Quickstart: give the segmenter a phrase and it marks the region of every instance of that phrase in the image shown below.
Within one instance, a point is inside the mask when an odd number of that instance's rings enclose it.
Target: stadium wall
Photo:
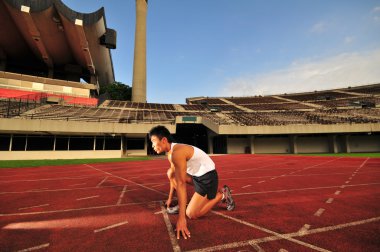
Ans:
[[[121,150],[106,150],[104,151],[0,151],[0,156],[5,158],[0,158],[0,160],[45,160],[66,159],[85,159],[108,158],[121,158]]]
[[[283,154],[286,153],[290,153],[290,146],[289,137],[282,137],[269,136],[265,137],[255,137],[253,141],[253,147],[252,152],[257,154],[272,153],[279,153]]]
[[[297,139],[297,143],[296,141],[298,153],[327,153],[330,151],[329,148],[328,137],[326,136],[299,136]]]
[[[370,134],[372,135],[353,135],[349,136],[349,144],[350,152],[380,152],[380,135],[374,135]]]
[[[237,136],[239,137],[233,136],[229,136],[227,139],[227,152],[230,154],[246,153],[246,149],[249,145],[250,146],[249,138],[246,136]]]

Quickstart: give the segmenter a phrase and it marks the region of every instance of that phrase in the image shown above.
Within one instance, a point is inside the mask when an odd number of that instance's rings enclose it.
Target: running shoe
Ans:
[[[177,205],[173,207],[167,207],[166,209],[168,214],[178,214],[179,212],[179,205]]]
[[[226,185],[224,185],[224,188],[223,186],[222,191],[224,195],[224,199],[227,205],[227,210],[230,211],[231,211],[235,209],[235,203],[232,197],[230,188]]]

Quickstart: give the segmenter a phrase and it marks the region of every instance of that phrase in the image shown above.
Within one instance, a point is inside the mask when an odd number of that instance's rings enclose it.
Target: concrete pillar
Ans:
[[[214,154],[213,149],[213,137],[212,135],[208,135],[208,146],[209,154]]]
[[[49,78],[53,79],[54,77],[54,69],[50,68],[48,70],[48,78]]]
[[[290,153],[297,154],[298,154],[297,141],[297,137],[299,136],[295,135],[290,135],[289,138]]]
[[[4,60],[5,61],[1,60],[0,61],[0,71],[6,71],[6,61]]]
[[[148,137],[145,137],[144,141],[145,139],[144,144],[144,151],[147,156],[148,152]]]
[[[96,76],[95,75],[91,75],[90,78],[90,82],[91,84],[95,84],[95,86],[98,82],[98,80]]]
[[[329,152],[334,153],[338,153],[337,137],[337,135],[330,135],[328,136],[329,146]]]
[[[350,135],[345,135],[344,138],[344,148],[346,153],[351,153],[350,147],[349,136]]]
[[[250,142],[251,155],[252,154],[256,153],[255,152],[254,146],[255,136],[249,136]]]
[[[133,71],[132,92],[132,102],[146,102],[146,40],[146,20],[148,3],[147,0],[136,0],[136,19],[135,38],[134,61]]]

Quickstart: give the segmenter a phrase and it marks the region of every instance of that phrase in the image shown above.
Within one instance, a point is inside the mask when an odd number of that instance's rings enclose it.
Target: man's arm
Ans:
[[[174,167],[171,163],[171,166],[168,171],[168,175],[167,173],[169,179],[170,189],[168,198],[166,202],[166,206],[169,207],[170,207],[171,202],[172,202],[174,191],[175,189],[174,184],[172,180],[173,178],[175,179],[173,175],[175,171]]]
[[[187,228],[186,213],[187,195],[186,186],[186,157],[184,153],[179,150],[177,151],[173,151],[172,157],[172,161],[175,167],[175,178],[177,185],[177,193],[179,208],[179,217],[177,221],[177,239],[179,239],[181,234],[186,239],[190,237],[190,233]]]

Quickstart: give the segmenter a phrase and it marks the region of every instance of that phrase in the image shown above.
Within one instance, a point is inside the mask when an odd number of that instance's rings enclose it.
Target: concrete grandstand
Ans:
[[[42,98],[30,102],[24,95],[6,98],[1,100],[1,159],[116,157],[153,154],[147,134],[150,128],[159,124],[167,126],[176,137],[177,141],[195,145],[210,153],[309,153],[380,152],[380,84],[371,85],[309,93],[282,95],[247,97],[207,97],[187,98],[187,104],[163,104],[108,100],[97,106],[90,106],[66,103],[62,104],[48,104],[41,93]]]
[[[91,14],[78,13],[65,6],[60,0],[42,1],[22,1],[0,0],[0,17],[3,27],[0,32],[0,160],[33,159],[114,158],[129,156],[153,154],[147,133],[154,125],[164,125],[174,134],[177,141],[194,145],[211,154],[258,153],[327,153],[380,152],[380,84],[367,85],[315,92],[244,97],[195,97],[186,99],[186,104],[169,104],[108,100],[98,103],[98,90],[114,80],[114,76],[110,49],[116,48],[116,31],[107,28],[103,8]]]

